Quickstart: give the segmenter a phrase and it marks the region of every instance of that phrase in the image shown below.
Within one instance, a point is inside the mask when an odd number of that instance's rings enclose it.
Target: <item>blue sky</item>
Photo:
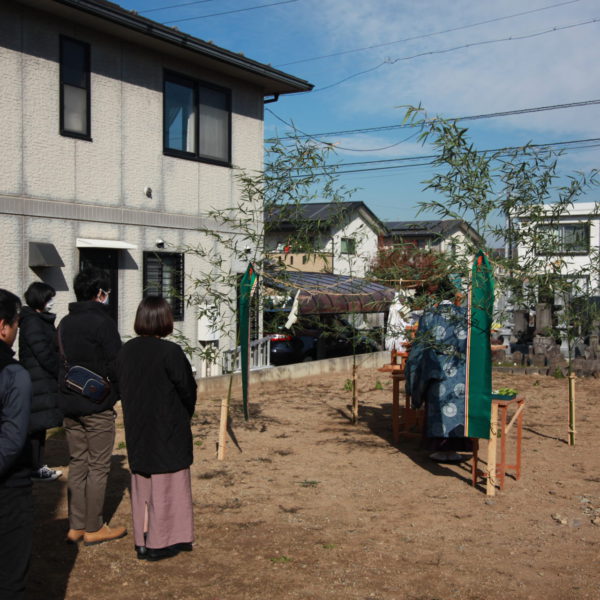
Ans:
[[[401,124],[405,106],[422,104],[429,113],[447,117],[468,116],[600,99],[600,2],[596,0],[369,0],[287,0],[206,0],[194,3],[189,0],[121,0],[118,4],[220,46],[274,66],[315,84],[314,92],[284,97],[269,106],[265,118],[265,136],[285,135],[286,127],[281,121],[294,122],[299,129],[309,134]],[[538,143],[600,138],[600,103],[586,106],[465,122],[477,147],[482,149]],[[430,166],[351,173],[339,179],[347,187],[358,188],[351,199],[364,201],[382,220],[402,220],[415,218],[419,202],[436,196],[424,191],[422,181],[434,174]],[[410,138],[413,130],[391,129],[384,132],[333,135],[323,139],[338,144],[338,160],[349,162],[389,159],[432,153]],[[600,148],[571,150],[560,162],[563,172],[600,168]],[[589,193],[585,201],[600,200],[599,190]],[[352,168],[388,167],[385,163],[361,165]],[[208,15],[242,9],[252,9],[218,16]]]

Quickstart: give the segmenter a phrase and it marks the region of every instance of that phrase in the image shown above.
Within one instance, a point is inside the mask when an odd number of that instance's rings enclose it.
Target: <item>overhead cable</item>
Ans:
[[[280,1],[269,4],[248,7],[244,8],[198,16],[178,19],[167,21],[162,21],[162,23],[166,25],[170,24],[202,19],[211,17],[231,14],[243,12],[265,8],[285,4],[294,3],[300,0],[282,0]]]
[[[583,101],[520,109],[467,116],[446,118],[449,121],[457,121],[474,120],[503,117],[531,113],[570,108],[587,106],[600,104],[600,99],[594,99]],[[277,140],[281,141],[295,138],[317,138],[329,136],[344,135],[351,135],[365,133],[407,128],[419,127],[421,123],[403,123],[398,124],[355,129],[306,134],[298,136],[284,136],[276,138],[270,138],[265,141],[270,142]],[[435,118],[427,122],[434,122],[441,119]],[[274,113],[269,108],[269,112]]]
[[[301,59],[275,65],[276,67],[280,67],[292,65],[359,52],[393,45],[397,44],[436,36],[479,26],[547,10],[575,3],[582,0],[568,0],[568,1],[522,12],[468,24],[447,29],[409,37],[389,42],[382,43],[364,47],[351,49],[318,56]]]
[[[343,163],[324,165],[328,169],[335,169],[335,175],[342,175],[351,173],[377,171],[410,168],[433,165],[437,155],[421,155],[410,157],[402,157],[394,159],[387,159],[371,161],[361,161],[350,163]],[[528,148],[537,149],[543,151],[551,151],[554,147],[576,145],[574,144],[590,143],[590,145],[570,148],[568,150],[594,148],[599,146],[600,138],[587,138],[589,139],[562,141],[540,144],[531,144],[493,149],[477,150],[476,154],[487,154],[496,153],[500,156],[504,156],[512,152]],[[405,164],[363,168],[355,169],[343,169],[346,165],[353,166],[382,163],[390,161],[403,162],[415,161],[418,160],[427,160],[427,162]],[[312,173],[317,176],[322,173]],[[296,175],[293,177],[301,177],[301,175]],[[597,142],[592,145],[591,142]]]
[[[143,14],[176,8],[192,5],[200,4],[213,1],[215,0],[194,0],[194,1],[176,4],[166,5],[166,6],[149,9],[141,11],[136,11],[140,14]]]
[[[541,36],[582,26],[599,22],[600,18],[594,18],[589,20],[573,24],[562,26],[556,26],[550,29],[530,34],[479,41],[444,49],[423,52],[412,55],[390,59],[389,58],[378,64],[372,67],[348,76],[334,83],[324,86],[315,88],[311,93],[313,94],[330,89],[357,77],[374,71],[385,65],[391,65],[402,61],[406,61],[422,57],[453,52],[463,49],[480,46],[512,41],[518,41]]]

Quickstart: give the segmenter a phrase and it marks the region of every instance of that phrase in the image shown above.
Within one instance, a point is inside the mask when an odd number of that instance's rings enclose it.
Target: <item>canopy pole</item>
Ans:
[[[496,482],[497,476],[496,472],[497,468],[497,450],[498,428],[497,424],[498,418],[498,405],[492,401],[488,447],[486,471],[487,471],[486,494],[488,496],[495,496],[496,488]]]
[[[356,358],[354,355],[354,359],[352,371],[352,423],[357,425],[358,419],[358,407],[357,386],[357,382],[356,373],[357,369],[356,362]]]
[[[569,401],[568,424],[568,445],[572,446],[575,445],[575,433],[576,435],[575,426],[575,382],[576,376],[574,373],[570,373],[568,377]]]
[[[221,406],[220,422],[219,431],[218,444],[217,459],[221,461],[225,459],[226,443],[227,430],[228,416],[228,408],[229,404],[227,395],[222,399]]]

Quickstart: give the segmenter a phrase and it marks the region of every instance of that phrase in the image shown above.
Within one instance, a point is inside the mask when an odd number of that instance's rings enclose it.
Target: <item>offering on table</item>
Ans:
[[[492,397],[499,398],[512,398],[516,397],[517,393],[518,393],[516,389],[508,387],[504,387],[493,391]]]

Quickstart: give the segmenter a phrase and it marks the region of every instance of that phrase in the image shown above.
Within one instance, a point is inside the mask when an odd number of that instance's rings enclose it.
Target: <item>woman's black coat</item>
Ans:
[[[56,329],[54,325],[56,315],[44,312],[40,313],[25,305],[21,311],[19,341],[19,360],[29,373],[32,381],[32,405],[30,425],[30,432],[36,432],[62,425],[63,414],[59,407],[61,398],[58,389],[59,354],[57,344]]]
[[[76,392],[70,390],[64,385],[65,365],[61,360],[59,378],[63,401],[63,408],[66,416],[75,417],[99,413],[112,408],[118,399],[118,392],[115,365],[116,356],[122,345],[116,323],[110,315],[106,306],[99,302],[91,300],[69,303],[69,314],[61,320],[58,329],[65,358],[69,366],[82,366],[110,380],[111,384],[111,392],[102,403],[98,403]]]
[[[141,336],[128,341],[121,350],[117,359],[117,373],[124,415],[126,442],[130,468],[134,473],[151,474],[175,472],[189,467],[193,461],[193,448],[190,424],[196,401],[196,384],[190,364],[180,347],[172,342],[150,336]]]

